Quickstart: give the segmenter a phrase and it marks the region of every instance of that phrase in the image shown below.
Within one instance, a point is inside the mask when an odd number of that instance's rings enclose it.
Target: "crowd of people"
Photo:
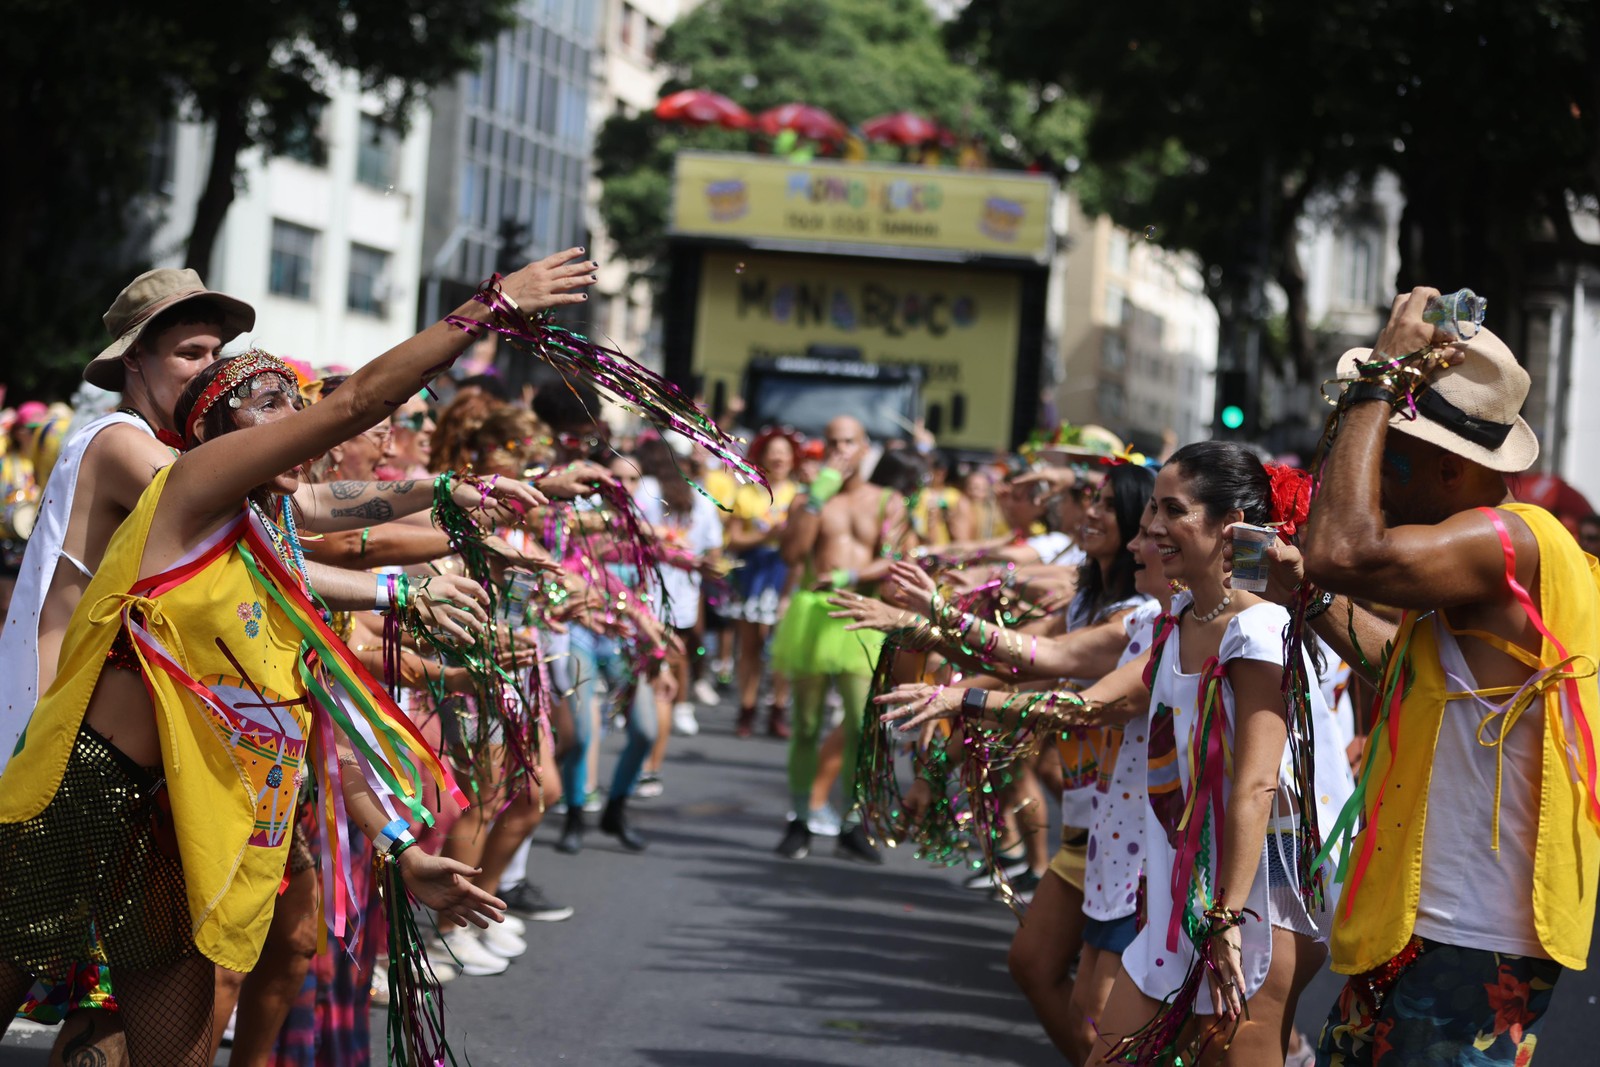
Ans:
[[[110,1063],[209,1064],[227,1033],[235,1064],[360,1064],[369,1058],[368,1005],[388,1002],[408,1062],[434,1062],[445,1050],[437,984],[504,973],[528,949],[526,924],[572,916],[537,886],[528,843],[549,812],[556,853],[579,855],[593,826],[631,853],[649,848],[636,805],[668,790],[666,751],[701,730],[698,709],[732,697],[735,735],[786,743],[788,815],[772,814],[776,855],[802,861],[822,836],[842,858],[875,865],[886,838],[965,867],[963,884],[1019,911],[1009,969],[1052,1043],[1072,1063],[1527,1063],[1560,971],[1586,965],[1600,852],[1595,729],[1600,608],[1592,555],[1550,514],[1511,499],[1503,476],[1532,466],[1538,447],[1519,412],[1529,380],[1493,333],[1424,316],[1431,289],[1399,297],[1383,336],[1339,365],[1342,392],[1313,477],[1235,442],[1197,441],[1148,458],[1097,435],[1008,457],[952,457],[924,433],[877,443],[848,415],[811,440],[785,427],[749,427],[747,446],[711,420],[620,421],[590,381],[546,372],[515,393],[498,376],[451,373],[467,347],[540,329],[532,313],[581,301],[595,267],[575,248],[492,282],[454,314],[350,374],[321,374],[239,343],[256,314],[187,271],[155,270],[130,283],[104,318],[112,341],[83,374],[122,403],[98,418],[27,404],[13,412],[5,455],[6,612],[0,732],[0,1008],[62,1026],[56,1047],[97,1047]],[[1348,982],[1319,1035],[1293,1029],[1298,1001],[1328,957]],[[1233,534],[1250,526],[1273,536],[1260,561]],[[623,735],[603,777],[600,738]]]

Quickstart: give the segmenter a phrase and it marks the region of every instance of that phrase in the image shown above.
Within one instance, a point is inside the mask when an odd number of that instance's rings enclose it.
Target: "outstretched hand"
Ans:
[[[942,719],[958,719],[961,715],[964,689],[915,683],[904,683],[873,699],[874,703],[887,708],[880,716],[882,722],[899,722],[900,731],[909,731],[925,723]]]
[[[418,621],[430,632],[452,644],[468,646],[489,622],[487,613],[488,595],[478,584],[465,576],[449,574],[427,576],[412,586],[411,602],[415,609]]]
[[[452,498],[457,505],[469,511],[480,510],[487,512],[489,521],[497,526],[521,524],[531,509],[549,503],[543,493],[515,479],[495,478],[485,481],[458,479],[452,490]]]
[[[551,471],[536,481],[538,488],[546,495],[554,498],[569,499],[589,495],[598,488],[616,485],[614,476],[599,464],[586,460],[580,460]]]
[[[469,922],[481,928],[487,928],[489,923],[503,921],[506,904],[502,900],[475,885],[471,879],[482,873],[481,869],[469,867],[455,860],[429,854],[417,846],[402,851],[398,863],[408,891],[419,901],[437,913],[443,926],[464,926]]]
[[[893,564],[888,576],[889,583],[900,591],[904,602],[920,613],[931,615],[933,598],[937,594],[938,588],[932,577],[912,561],[901,559]]]
[[[911,624],[906,612],[891,607],[879,599],[864,596],[849,590],[839,590],[829,599],[829,603],[835,610],[828,612],[831,618],[852,620],[844,629],[851,631],[870,629],[887,633]]]
[[[577,260],[586,251],[581,247],[574,247],[529,264],[505,277],[501,284],[502,291],[515,302],[520,309],[530,315],[546,309],[583,302],[587,299],[587,293],[579,291],[597,281],[597,263],[589,260]]]

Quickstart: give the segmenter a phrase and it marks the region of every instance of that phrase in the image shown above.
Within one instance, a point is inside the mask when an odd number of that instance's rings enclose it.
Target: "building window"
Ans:
[[[1345,269],[1343,273],[1341,295],[1346,304],[1365,307],[1374,303],[1374,284],[1376,268],[1376,254],[1375,243],[1369,233],[1350,234],[1345,240]]]
[[[358,182],[380,190],[389,190],[394,186],[398,168],[399,138],[393,130],[371,115],[362,114],[360,119],[356,176]]]
[[[1125,394],[1121,385],[1114,382],[1103,381],[1098,385],[1097,396],[1100,419],[1107,421],[1120,420],[1123,416],[1125,404]]]
[[[1106,324],[1113,327],[1121,326],[1124,320],[1124,307],[1126,300],[1126,295],[1123,289],[1119,286],[1107,284],[1105,292],[1105,300],[1103,313]]]
[[[327,145],[322,133],[325,102],[318,101],[302,116],[297,117],[284,133],[280,148],[284,157],[311,167],[325,167],[327,160]]]
[[[1102,337],[1102,368],[1109,371],[1120,371],[1126,365],[1126,353],[1124,341],[1120,334],[1108,330]]]
[[[1107,260],[1107,266],[1110,271],[1123,275],[1127,274],[1129,266],[1129,239],[1127,233],[1119,229],[1113,227],[1110,232]]]
[[[269,287],[271,293],[300,300],[310,301],[314,284],[320,236],[316,230],[280,220],[274,220],[272,230]]]
[[[388,276],[390,255],[386,252],[358,244],[352,244],[350,250],[347,295],[347,308],[354,312],[385,318],[388,313]]]

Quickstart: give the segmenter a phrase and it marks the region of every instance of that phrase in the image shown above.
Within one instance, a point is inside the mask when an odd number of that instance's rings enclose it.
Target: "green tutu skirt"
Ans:
[[[844,674],[871,677],[885,638],[880,632],[869,630],[847,631],[848,620],[829,618],[828,594],[802,589],[792,594],[787,610],[774,632],[770,646],[771,661],[774,671],[791,678],[798,678]]]

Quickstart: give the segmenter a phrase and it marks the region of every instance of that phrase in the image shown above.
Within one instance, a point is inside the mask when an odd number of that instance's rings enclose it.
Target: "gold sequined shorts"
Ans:
[[[85,724],[80,730],[56,794],[37,817],[0,826],[0,957],[38,976],[60,981],[71,974],[75,961],[102,958],[113,968],[139,969],[167,964],[196,952],[182,869],[178,856],[164,779],[158,769],[141,768]],[[95,955],[97,937],[103,958]]]

